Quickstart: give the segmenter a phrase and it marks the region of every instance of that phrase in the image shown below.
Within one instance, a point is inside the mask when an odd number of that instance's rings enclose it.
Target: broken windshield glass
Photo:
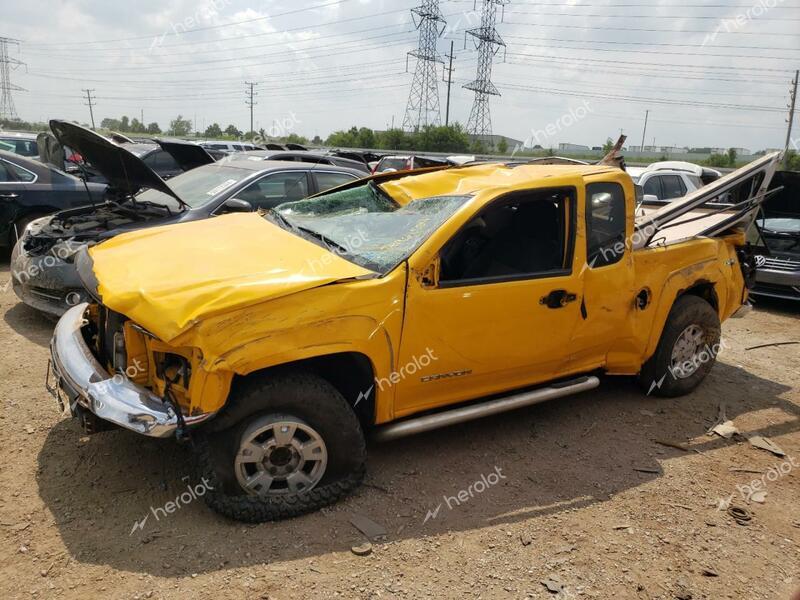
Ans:
[[[307,199],[278,205],[275,209],[295,226],[335,243],[331,251],[355,263],[380,273],[386,273],[402,261],[463,205],[471,197],[463,195],[440,196],[418,199],[402,207],[389,197],[380,187],[371,182],[363,185]]]

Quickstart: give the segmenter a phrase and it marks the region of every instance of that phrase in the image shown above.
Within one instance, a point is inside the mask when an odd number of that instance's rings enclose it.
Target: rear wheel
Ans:
[[[203,496],[212,509],[233,519],[250,522],[260,522],[294,517],[329,505],[358,487],[364,477],[366,453],[364,437],[358,419],[340,393],[328,381],[309,373],[296,372],[257,378],[245,384],[232,400],[234,404],[228,414],[220,415],[226,428],[197,438],[199,474],[205,478],[209,491]]]
[[[674,397],[687,394],[696,388],[703,380],[711,369],[721,348],[720,343],[721,330],[718,315],[712,306],[705,300],[696,296],[688,295],[679,298],[672,307],[654,355],[644,364],[639,376],[640,385],[650,394],[668,397]]]

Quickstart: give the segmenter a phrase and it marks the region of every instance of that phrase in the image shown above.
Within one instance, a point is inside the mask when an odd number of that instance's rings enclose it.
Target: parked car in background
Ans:
[[[366,164],[360,161],[335,156],[312,152],[297,152],[262,150],[244,152],[229,155],[226,159],[228,161],[251,161],[266,160],[277,161],[300,162],[342,167],[359,171],[362,176],[369,174],[369,170]]]
[[[79,179],[53,167],[32,159],[0,150],[0,247],[12,247],[31,221],[55,212],[94,203],[102,203],[106,190],[106,185],[93,183],[85,183]]]
[[[239,152],[257,150],[261,147],[252,143],[244,142],[210,141],[199,142],[199,145],[206,149],[213,150],[228,154]]]
[[[33,133],[19,132],[8,132],[0,131],[0,150],[17,154],[24,157],[35,158],[39,153],[37,142],[37,134]]]
[[[684,171],[666,170],[640,170],[634,167],[628,167],[628,171],[635,183],[643,189],[645,203],[662,203],[669,202],[682,197],[688,193],[699,189],[703,186],[702,181],[697,177]]]
[[[446,159],[427,157],[415,155],[389,155],[381,158],[375,168],[373,173],[380,173],[394,171],[404,171],[422,168],[447,165],[450,164]]]
[[[87,129],[64,121],[52,121],[51,127],[61,143],[75,149],[107,179],[116,196],[103,203],[69,210],[31,222],[14,249],[11,260],[12,281],[15,292],[23,302],[41,311],[56,315],[63,313],[70,305],[86,297],[76,274],[72,258],[82,245],[92,245],[128,231],[157,226],[199,220],[226,213],[269,209],[283,202],[300,199],[314,193],[358,179],[362,175],[359,171],[331,166],[320,168],[315,164],[278,161],[211,162],[175,176],[166,182],[149,167],[146,161],[132,152],[129,144],[118,145]],[[180,143],[178,150],[162,140],[163,147],[170,148],[178,160],[188,161],[190,156],[201,157],[195,149],[203,151],[201,147]]]
[[[764,203],[762,212],[751,231],[751,240],[757,245],[756,264],[756,284],[752,292],[757,295],[796,300],[800,300],[800,171],[778,171],[773,179],[771,189],[778,191]]]
[[[647,170],[655,171],[666,170],[683,171],[698,177],[705,186],[720,178],[722,175],[720,171],[707,167],[684,161],[659,161],[648,165]]]

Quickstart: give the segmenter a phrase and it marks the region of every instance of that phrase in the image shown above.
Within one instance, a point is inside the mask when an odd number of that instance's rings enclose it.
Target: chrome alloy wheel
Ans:
[[[698,359],[703,349],[705,342],[705,332],[701,327],[695,324],[691,324],[683,330],[674,343],[671,355],[671,372],[679,379],[687,378],[694,374],[700,366]]]
[[[264,497],[306,492],[315,487],[324,476],[328,457],[326,446],[319,433],[302,421],[293,417],[268,415],[257,420],[247,428],[242,436],[235,460],[235,472],[238,483],[247,493]]]

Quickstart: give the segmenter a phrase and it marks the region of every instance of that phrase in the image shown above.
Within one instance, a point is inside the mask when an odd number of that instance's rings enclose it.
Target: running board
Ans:
[[[586,376],[580,378],[553,384],[547,387],[520,393],[481,403],[415,418],[388,425],[377,429],[372,437],[378,441],[388,441],[409,435],[420,433],[451,425],[532,405],[599,387],[599,379],[594,376]]]

